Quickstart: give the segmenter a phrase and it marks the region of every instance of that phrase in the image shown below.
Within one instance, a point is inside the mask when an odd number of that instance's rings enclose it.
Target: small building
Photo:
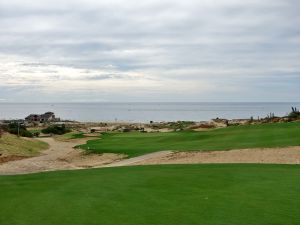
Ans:
[[[40,122],[47,122],[56,121],[55,114],[52,112],[47,112],[45,113],[40,115]]]
[[[58,118],[56,118],[54,113],[52,112],[47,112],[43,114],[31,114],[25,118],[25,120],[27,123],[38,122],[42,123],[51,122],[55,122],[61,120]]]

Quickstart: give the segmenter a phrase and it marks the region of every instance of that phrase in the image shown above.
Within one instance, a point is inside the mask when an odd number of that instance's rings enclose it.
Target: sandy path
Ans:
[[[0,164],[0,175],[19,174],[39,172],[45,171],[58,170],[75,169],[79,169],[93,167],[98,167],[121,159],[123,157],[121,155],[111,154],[103,154],[99,155],[93,154],[85,154],[79,150],[73,148],[74,146],[85,143],[88,139],[76,139],[69,142],[58,141],[52,138],[40,138],[40,140],[48,143],[50,147],[47,150],[43,151],[41,155],[35,157],[27,158],[15,161],[5,162],[7,163]]]
[[[294,147],[277,148],[253,149],[232,150],[228,151],[209,151],[205,152],[201,151],[179,152],[172,152],[168,154],[161,157],[157,157],[149,159],[142,160],[129,165],[139,165],[162,164],[185,164],[208,163],[258,163],[281,164],[300,164],[300,146],[296,146]]]
[[[136,164],[149,161],[154,160],[160,159],[168,156],[172,154],[174,152],[170,151],[161,151],[159,152],[150,153],[145,155],[144,155],[127,159],[122,160],[117,162],[114,162],[110,164],[108,164],[102,167],[115,167],[132,165],[136,165]]]

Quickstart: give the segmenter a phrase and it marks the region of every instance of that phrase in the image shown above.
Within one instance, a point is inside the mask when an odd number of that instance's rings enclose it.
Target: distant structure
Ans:
[[[43,123],[52,122],[56,122],[60,121],[60,119],[55,117],[55,114],[52,112],[47,112],[43,114],[31,114],[25,118],[25,122],[29,123],[38,122]]]

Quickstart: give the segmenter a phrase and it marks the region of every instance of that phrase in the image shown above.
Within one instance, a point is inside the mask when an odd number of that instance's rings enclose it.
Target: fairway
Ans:
[[[186,225],[190,224],[219,225],[300,225],[300,166],[292,165],[243,165],[239,164],[215,165],[205,165],[196,165],[146,166],[71,171],[51,172],[38,174],[15,176],[0,176],[0,183],[0,225],[7,225],[97,225],[101,224],[106,225]]]
[[[88,141],[86,145],[82,145],[79,147],[98,153],[116,153],[125,154],[130,157],[137,156],[157,151],[168,150],[176,150],[180,151],[195,150],[225,150],[264,147],[275,147],[296,146],[300,145],[300,122],[294,122],[292,123],[279,123],[254,125],[236,126],[225,128],[199,132],[188,131],[165,133],[140,133],[136,132],[124,133],[112,133],[103,135],[100,139]]]

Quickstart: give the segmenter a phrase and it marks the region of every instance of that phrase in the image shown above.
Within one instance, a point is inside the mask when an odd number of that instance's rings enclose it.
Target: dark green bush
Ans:
[[[288,117],[293,119],[300,118],[300,114],[299,110],[295,107],[296,108],[292,107],[292,112],[289,113]]]
[[[53,125],[46,128],[41,131],[42,133],[47,134],[53,134],[62,135],[66,133],[67,133],[72,131],[68,128],[65,128],[67,127],[63,124],[61,125]]]
[[[15,122],[8,124],[9,125],[3,127],[3,130],[12,134],[18,135],[18,134],[23,137],[33,137],[32,133],[28,131],[24,125],[23,124],[19,124],[16,122]]]
[[[40,133],[41,132],[34,132],[31,134],[35,137],[39,137]]]

